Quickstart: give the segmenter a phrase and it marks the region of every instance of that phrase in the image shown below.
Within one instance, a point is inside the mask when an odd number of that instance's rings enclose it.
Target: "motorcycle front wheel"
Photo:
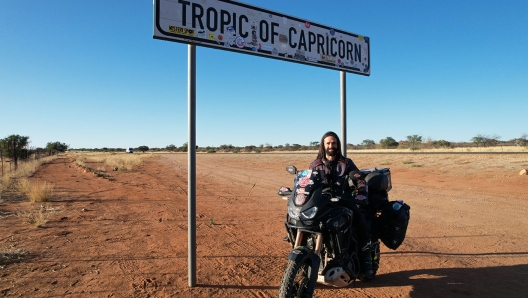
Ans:
[[[278,298],[288,298],[293,297],[304,298],[308,298],[312,297],[314,290],[315,282],[310,282],[311,267],[310,266],[309,260],[305,259],[306,260],[297,261],[289,260],[280,285]]]

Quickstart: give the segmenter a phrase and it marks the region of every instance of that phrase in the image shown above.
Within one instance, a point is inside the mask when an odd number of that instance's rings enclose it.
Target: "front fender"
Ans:
[[[310,249],[303,246],[298,246],[292,250],[288,256],[288,260],[299,262],[303,262],[308,259],[310,263],[310,280],[317,281],[317,273],[319,270],[319,263],[321,262],[321,258],[317,255]]]

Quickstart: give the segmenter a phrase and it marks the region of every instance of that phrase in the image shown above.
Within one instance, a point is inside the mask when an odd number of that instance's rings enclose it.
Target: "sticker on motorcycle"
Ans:
[[[304,177],[306,178],[300,178],[298,181],[298,185],[302,187],[306,187],[306,186],[314,184],[313,180],[312,180],[308,177]]]
[[[295,198],[295,203],[296,205],[300,205],[304,204],[306,200],[306,196],[303,194],[298,194]]]
[[[297,188],[296,191],[298,194],[303,194],[307,195],[309,194],[309,190],[308,193],[305,188]]]
[[[298,175],[303,178],[308,177],[310,177],[312,173],[312,170],[304,170]]]

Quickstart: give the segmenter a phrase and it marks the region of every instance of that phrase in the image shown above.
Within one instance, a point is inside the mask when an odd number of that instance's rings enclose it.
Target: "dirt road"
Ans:
[[[290,186],[293,177],[283,169],[288,163],[305,168],[315,156],[311,154],[199,154],[197,161],[197,288],[188,288],[187,252],[187,154],[165,154],[149,159],[132,171],[108,172],[112,179],[98,177],[75,166],[71,157],[61,158],[42,166],[31,179],[49,181],[55,184],[56,198],[48,204],[30,204],[27,200],[4,193],[4,202],[0,204],[0,250],[24,252],[18,262],[6,262],[0,265],[0,296],[15,297],[275,297],[291,246],[282,240],[284,233],[285,202],[275,194],[281,185]],[[517,175],[521,169],[528,168],[528,154],[349,154],[359,167],[391,167],[393,183],[390,200],[403,200],[411,206],[411,219],[405,243],[395,252],[382,246],[381,267],[374,281],[367,283],[358,281],[354,288],[336,289],[318,285],[314,297],[526,297],[528,293],[528,176]],[[24,224],[20,215],[40,210],[50,217],[42,228]]]

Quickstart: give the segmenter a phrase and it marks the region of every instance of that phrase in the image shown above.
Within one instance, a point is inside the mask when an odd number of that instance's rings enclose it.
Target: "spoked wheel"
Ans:
[[[293,297],[304,298],[308,298],[312,297],[315,285],[315,280],[311,281],[310,279],[311,269],[310,264],[308,260],[298,261],[289,260],[284,274],[281,283],[279,291],[279,298],[288,298]]]

